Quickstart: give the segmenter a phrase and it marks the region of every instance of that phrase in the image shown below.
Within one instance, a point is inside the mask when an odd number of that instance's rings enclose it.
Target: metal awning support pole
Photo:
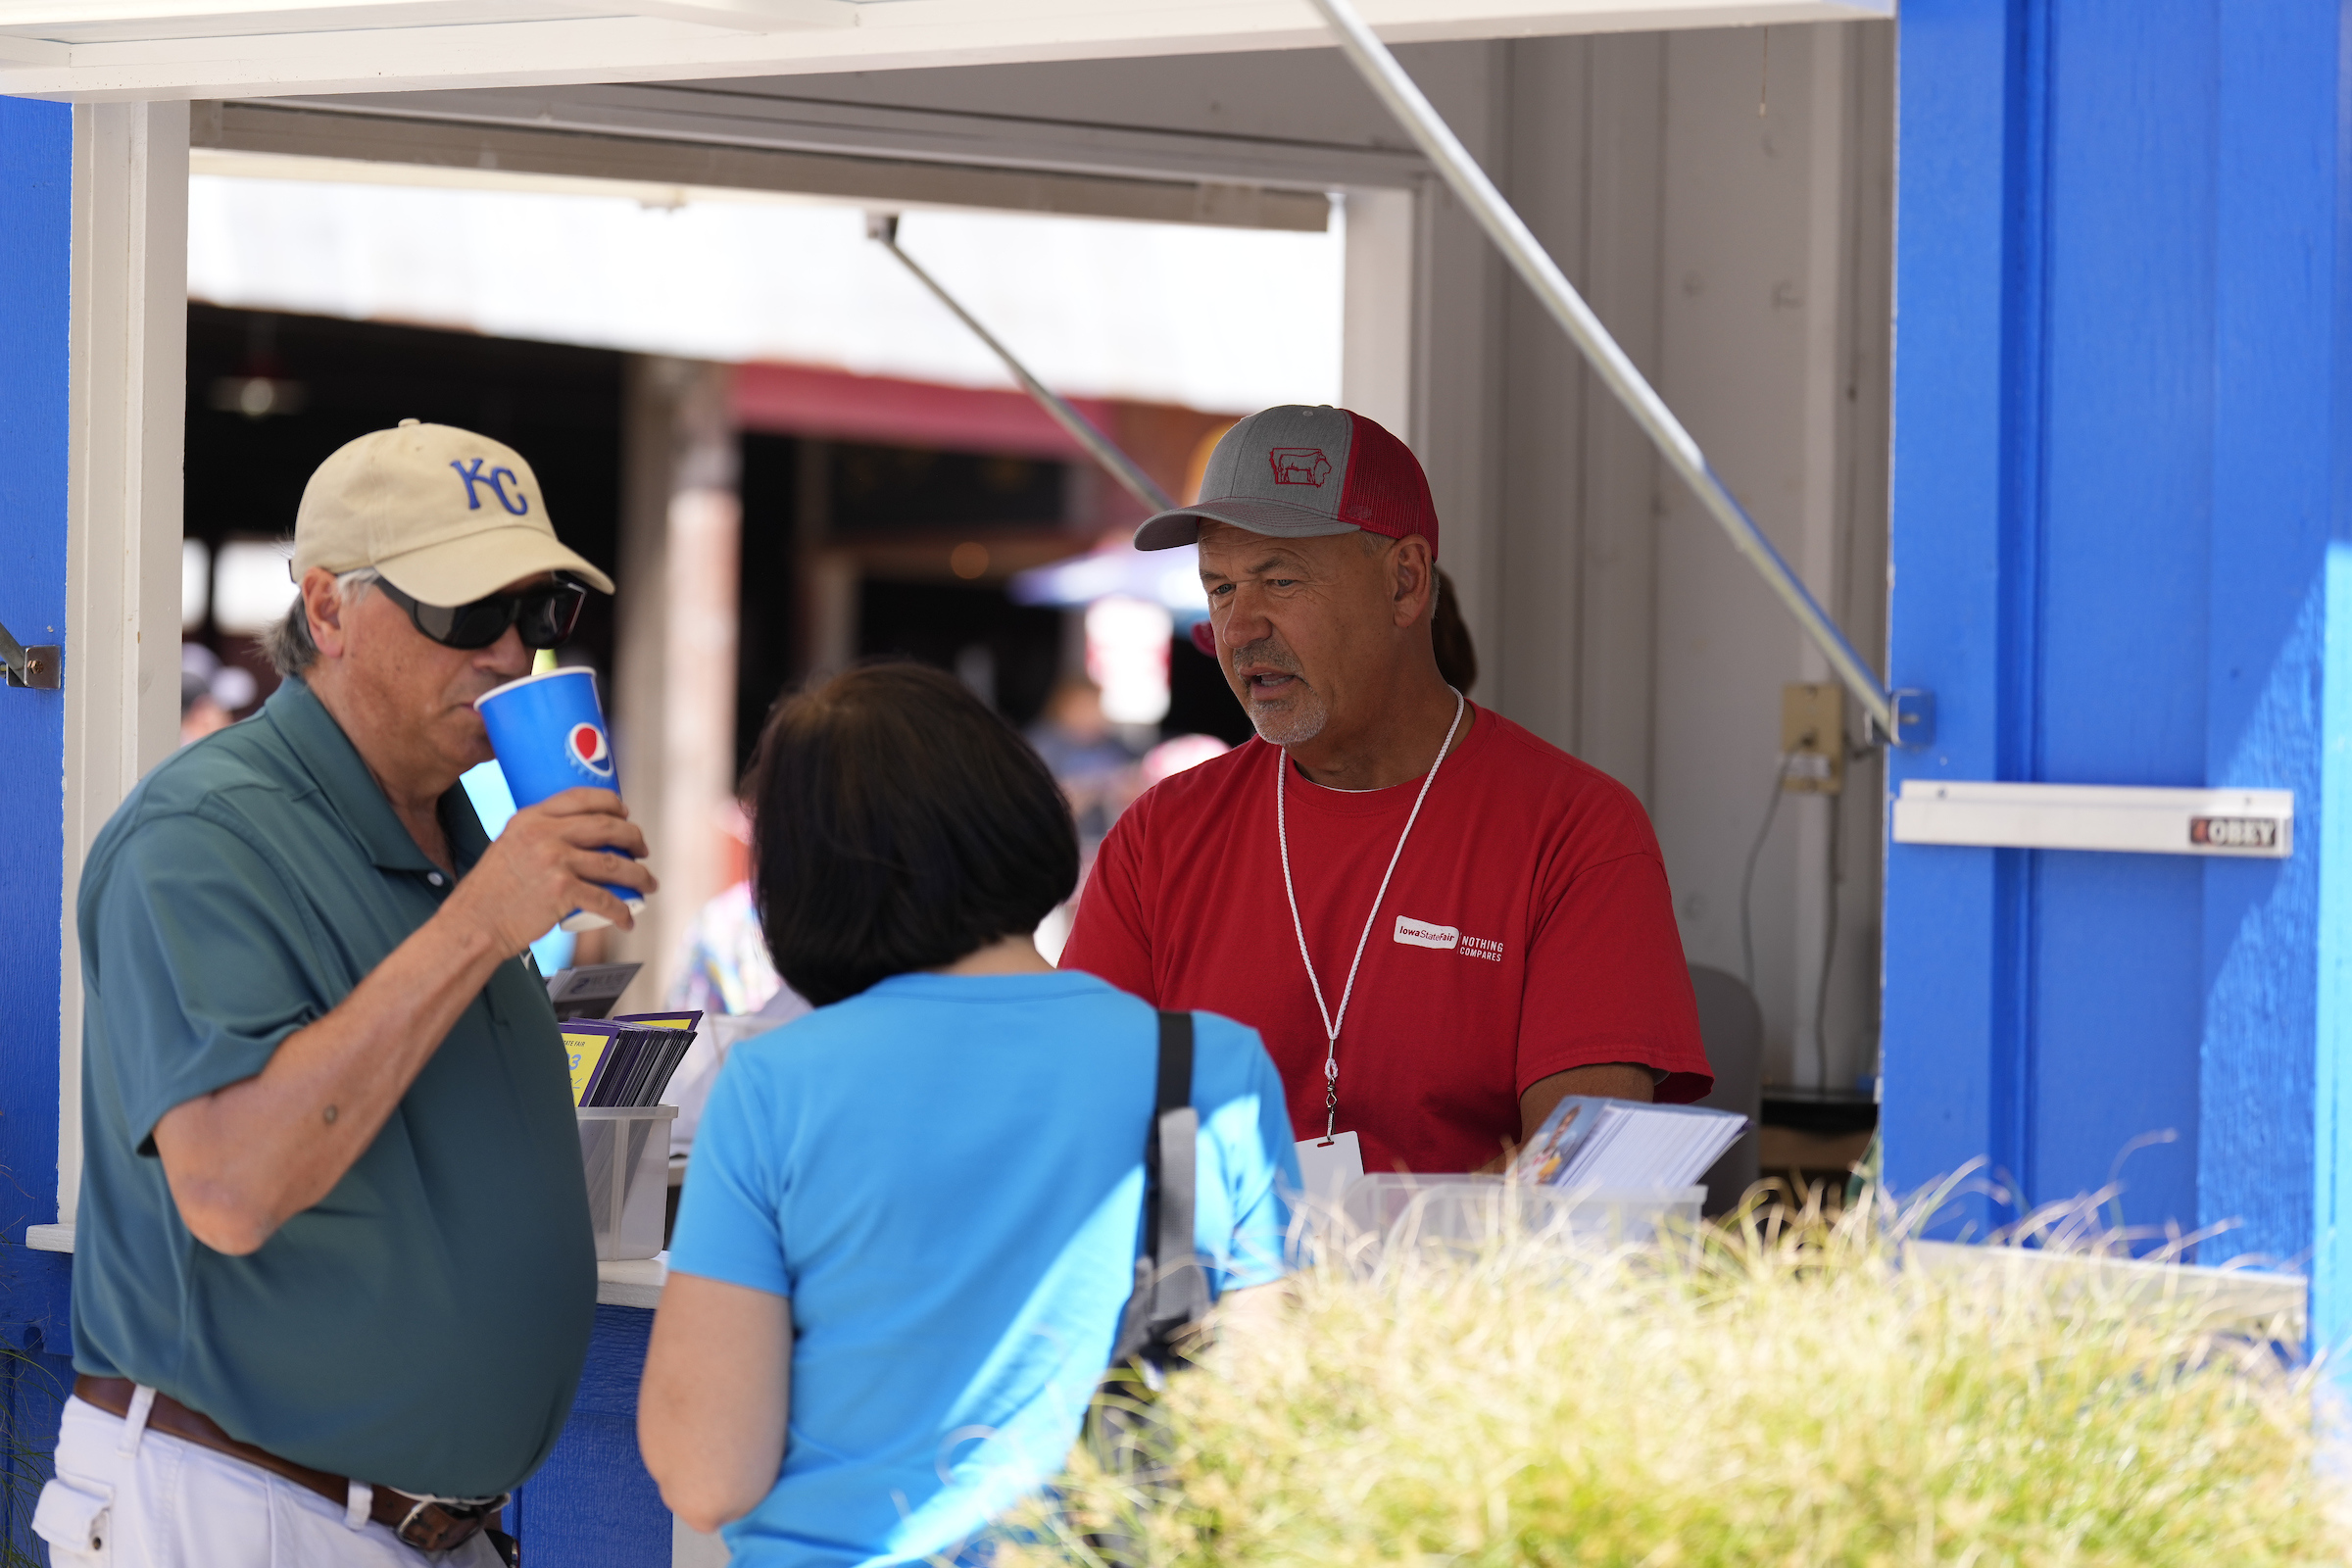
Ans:
[[[868,214],[868,235],[880,243],[1001,360],[1034,401],[1099,463],[1112,477],[1153,513],[1170,510],[1177,504],[1145,470],[1067,401],[1047,387],[998,339],[896,242],[898,217],[894,214]]]
[[[1510,264],[1580,350],[1593,370],[1695,493],[1699,501],[1795,616],[1870,717],[1875,737],[1908,747],[1930,745],[1934,736],[1933,699],[1927,692],[1888,692],[1705,461],[1703,453],[1385,45],[1355,13],[1348,0],[1311,0],[1335,31],[1343,51],[1380,98],[1410,133]]]

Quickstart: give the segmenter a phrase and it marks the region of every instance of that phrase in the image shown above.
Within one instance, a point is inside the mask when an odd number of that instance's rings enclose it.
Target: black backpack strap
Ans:
[[[1139,1358],[1154,1372],[1167,1363],[1172,1337],[1204,1315],[1210,1305],[1205,1275],[1199,1264],[1195,1239],[1198,1113],[1191,1103],[1195,1021],[1189,1012],[1159,1012],[1154,1111],[1146,1137],[1144,1208],[1134,1285],[1111,1359],[1114,1366]]]

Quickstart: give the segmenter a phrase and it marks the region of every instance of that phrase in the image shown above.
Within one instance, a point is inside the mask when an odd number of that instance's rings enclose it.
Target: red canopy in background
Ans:
[[[737,424],[748,430],[896,446],[1014,455],[1082,462],[1086,455],[1025,393],[1014,389],[972,388],[788,365],[750,364],[735,372],[733,399]],[[1119,423],[1118,406],[1106,399],[1071,399],[1074,406],[1101,428],[1113,431]]]
[[[1023,392],[1011,389],[975,388],[783,364],[749,364],[736,368],[732,409],[739,427],[748,431],[882,445],[1092,463],[1090,458]],[[1170,405],[1079,397],[1069,401],[1179,499],[1189,499],[1214,441],[1239,416]],[[1100,486],[1098,525],[1105,529],[1130,528],[1146,514],[1143,508],[1113,483]]]

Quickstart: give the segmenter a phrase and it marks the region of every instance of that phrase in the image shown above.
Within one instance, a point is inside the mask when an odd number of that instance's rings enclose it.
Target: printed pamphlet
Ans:
[[[1590,1097],[1568,1097],[1560,1102],[1512,1164],[1511,1175],[1531,1185],[1580,1189],[1650,1189],[1687,1187],[1697,1183],[1727,1149],[1746,1131],[1748,1117],[1701,1106],[1652,1104]]]

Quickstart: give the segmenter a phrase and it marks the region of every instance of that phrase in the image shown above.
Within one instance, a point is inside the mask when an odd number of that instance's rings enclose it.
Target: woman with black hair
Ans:
[[[817,1010],[734,1049],[701,1122],[640,1395],[639,1442],[669,1507],[696,1530],[721,1529],[735,1562],[788,1568],[985,1558],[987,1524],[1060,1469],[1102,1373],[1136,1274],[1146,1136],[1154,1114],[1158,1026],[1152,1008],[1092,976],[1053,969],[1028,935],[1074,888],[1078,855],[1068,805],[1042,763],[1005,723],[947,674],[909,663],[861,666],[778,706],[760,741],[752,782],[755,891],[776,968]],[[1197,1018],[1192,1102],[1199,1114],[1195,1246],[1215,1293],[1270,1284],[1280,1278],[1296,1160],[1280,1080],[1253,1031],[1206,1013]]]

